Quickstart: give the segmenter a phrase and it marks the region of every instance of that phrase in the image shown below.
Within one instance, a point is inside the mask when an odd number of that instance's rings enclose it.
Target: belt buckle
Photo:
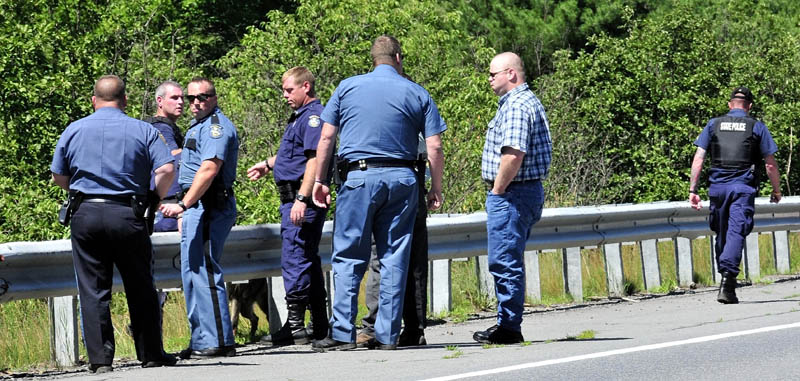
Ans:
[[[367,164],[365,159],[362,159],[358,160],[358,165],[359,169],[363,171],[367,169]]]

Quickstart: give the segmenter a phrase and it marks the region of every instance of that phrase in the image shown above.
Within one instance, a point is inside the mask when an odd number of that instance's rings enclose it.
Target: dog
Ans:
[[[240,283],[236,284],[230,283],[226,283],[230,312],[231,320],[234,336],[236,336],[240,314],[249,320],[251,324],[251,328],[249,334],[249,342],[255,342],[259,339],[256,335],[259,319],[253,310],[256,303],[263,312],[268,313],[269,302],[268,301],[268,286],[266,278],[251,279],[246,283]]]

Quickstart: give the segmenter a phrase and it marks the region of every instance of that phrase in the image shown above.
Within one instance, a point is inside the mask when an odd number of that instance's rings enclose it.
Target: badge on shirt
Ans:
[[[217,139],[221,137],[223,134],[223,127],[217,124],[215,124],[210,126],[210,134],[211,138]]]
[[[166,146],[167,144],[166,140],[161,132],[158,132],[158,135],[159,137]]]
[[[316,115],[313,115],[309,117],[308,125],[313,128],[319,127],[320,125],[320,116]]]

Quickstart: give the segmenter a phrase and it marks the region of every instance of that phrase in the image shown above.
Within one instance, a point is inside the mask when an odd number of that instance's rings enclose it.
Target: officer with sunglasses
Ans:
[[[217,97],[213,82],[206,78],[194,78],[187,86],[187,99],[194,117],[185,137],[181,158],[179,181],[183,194],[177,203],[162,205],[161,210],[168,218],[182,214],[181,267],[184,293],[191,332],[190,346],[179,354],[182,359],[193,357],[203,358],[235,355],[234,340],[221,264],[222,249],[236,218],[236,203],[232,189],[237,165],[239,142],[237,131],[233,124],[217,106]],[[208,250],[203,249],[208,241]]]

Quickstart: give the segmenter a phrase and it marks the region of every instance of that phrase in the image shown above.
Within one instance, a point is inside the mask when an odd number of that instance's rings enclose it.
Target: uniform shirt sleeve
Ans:
[[[229,151],[228,147],[234,140],[234,130],[232,126],[228,126],[223,123],[216,125],[207,125],[202,127],[198,134],[198,146],[202,161],[216,158],[225,162]]]
[[[176,141],[172,127],[166,124],[162,123],[153,124],[164,137],[168,147],[171,150],[175,150],[179,148]]]
[[[340,124],[340,97],[341,99],[340,91],[341,85],[336,88],[333,94],[327,103],[320,117],[322,121],[330,124],[339,128]]]
[[[758,121],[754,127],[755,132],[760,138],[760,150],[763,157],[775,154],[778,150],[777,144],[774,141],[769,131],[765,125]]]
[[[713,120],[708,122],[696,140],[695,139],[694,145],[707,151],[709,147],[710,141],[710,133],[711,127],[713,123]]]
[[[164,165],[175,161],[166,142],[157,129],[152,128],[148,136],[148,149],[150,154],[152,167],[154,170]]]
[[[67,159],[66,145],[68,130],[65,130],[62,134],[57,143],[51,164],[51,172],[56,174],[68,176],[72,174],[69,168],[69,163]]]
[[[428,95],[425,111],[425,125],[423,133],[426,138],[439,134],[445,131],[447,128],[446,124],[439,113],[438,108],[432,98]]]
[[[501,123],[502,127],[501,130],[502,132],[501,147],[510,147],[523,152],[526,152],[528,148],[528,139],[531,135],[533,131],[530,129],[534,127],[535,118],[531,112],[527,109],[514,104],[509,104],[503,115]]]
[[[320,116],[312,113],[304,122],[305,124],[303,134],[303,153],[308,157],[313,152],[317,150],[317,148],[321,133],[321,125]]]

